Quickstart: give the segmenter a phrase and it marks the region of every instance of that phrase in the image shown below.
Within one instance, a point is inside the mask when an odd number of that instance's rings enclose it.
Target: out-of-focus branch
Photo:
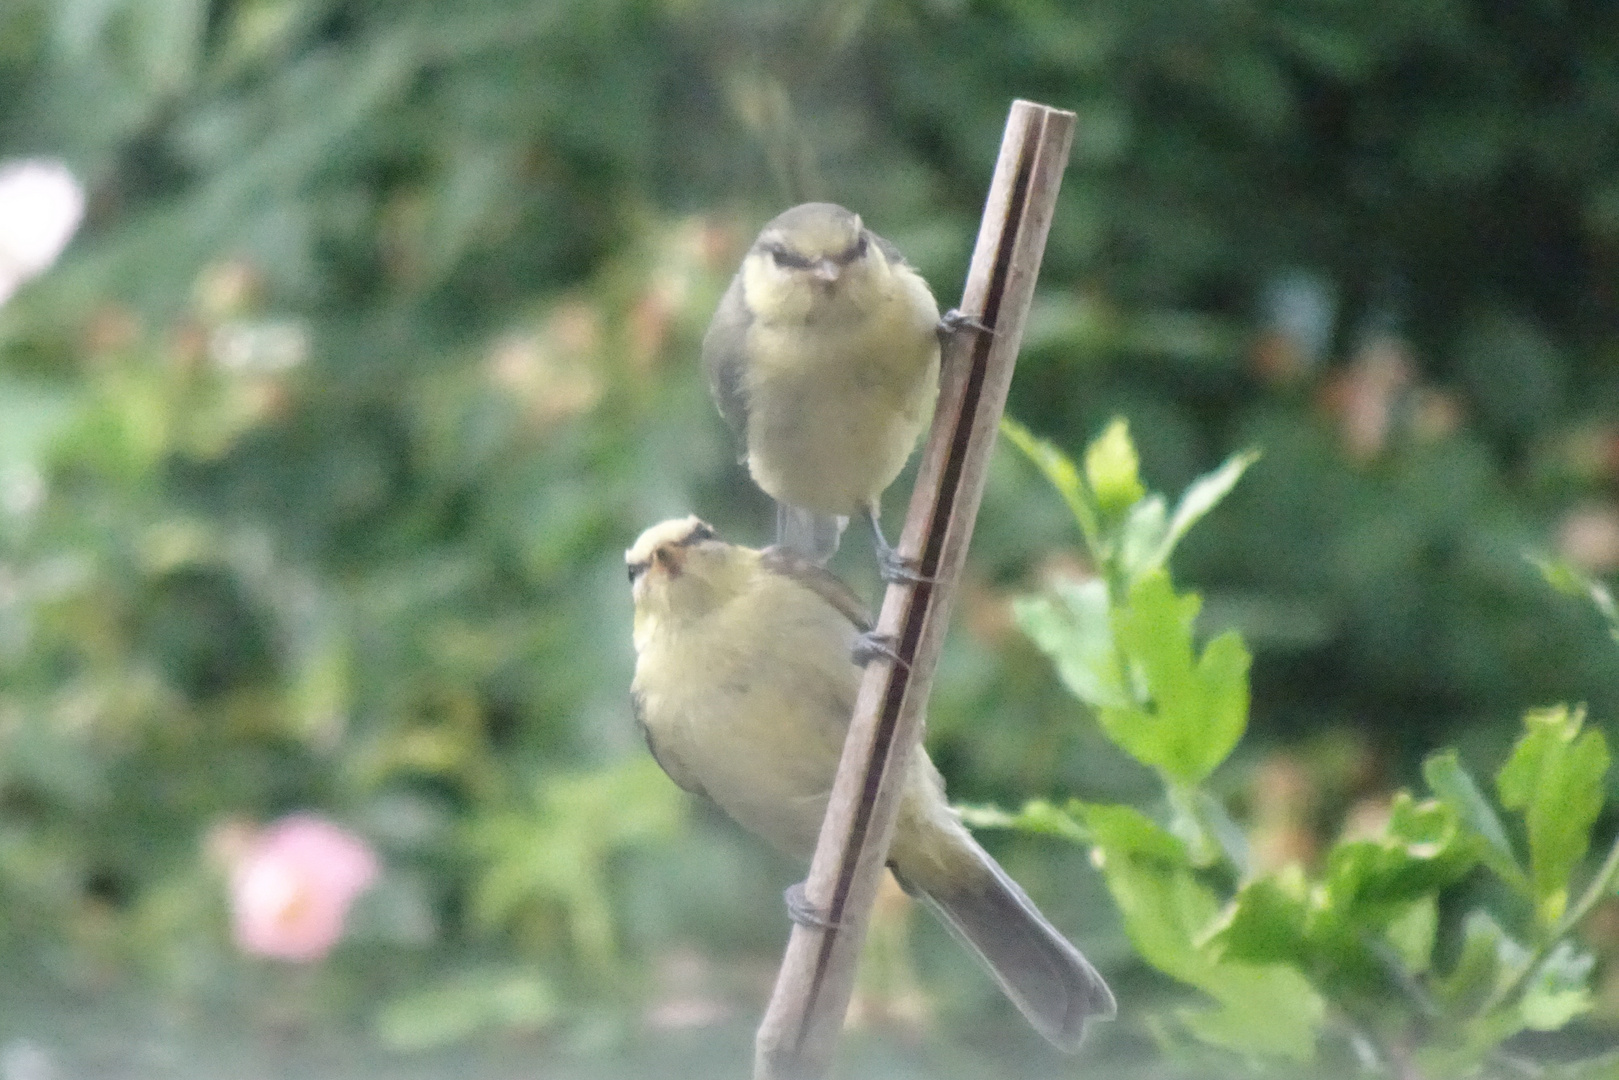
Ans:
[[[794,926],[772,998],[756,1039],[755,1080],[817,1080],[828,1072],[848,1004],[872,906],[893,833],[908,755],[918,739],[957,584],[970,540],[1073,134],[1075,114],[1020,100],[1011,109],[959,310],[993,331],[956,333],[946,346],[938,404],[898,549],[917,563],[926,582],[889,586],[878,622],[878,632],[892,636],[898,660],[873,662],[866,670],[805,888],[808,903],[827,914],[827,926]]]

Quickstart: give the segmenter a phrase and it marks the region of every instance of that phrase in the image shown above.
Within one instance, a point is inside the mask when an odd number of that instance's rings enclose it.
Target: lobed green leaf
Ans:
[[[1526,730],[1496,778],[1502,805],[1524,813],[1529,838],[1531,879],[1541,923],[1554,928],[1567,910],[1570,877],[1587,852],[1590,830],[1601,808],[1604,794],[1603,782],[1610,760],[1603,733],[1595,729],[1583,730],[1584,711],[1558,707],[1528,712],[1525,718]]]
[[[1178,1018],[1202,1040],[1240,1052],[1305,1061],[1314,1056],[1315,1036],[1325,1019],[1326,1003],[1300,972],[1285,964],[1250,964],[1225,960],[1204,942],[1220,911],[1216,895],[1196,878],[1187,864],[1185,846],[1131,807],[1080,804],[1077,809],[1096,843],[1095,857],[1122,915],[1128,936],[1142,958],[1157,969],[1208,994],[1217,1003],[1213,1009],[1179,1011]]]
[[[1389,821],[1383,833],[1373,838],[1343,842],[1334,847],[1328,857],[1324,880],[1328,907],[1337,911],[1349,925],[1386,926],[1399,907],[1433,893],[1463,877],[1478,862],[1478,845],[1460,829],[1453,813],[1439,800],[1414,801],[1407,792],[1399,792],[1392,803]]]
[[[1130,702],[1114,644],[1106,584],[1095,578],[1080,582],[1060,581],[1047,595],[1016,598],[1013,604],[1014,617],[1021,630],[1054,662],[1059,678],[1078,699],[1096,709],[1125,707]]]
[[[1103,709],[1099,718],[1106,733],[1132,756],[1178,782],[1194,785],[1208,776],[1228,755],[1242,735],[1247,720],[1249,654],[1235,631],[1222,634],[1209,644],[1200,658],[1194,654],[1192,626],[1201,601],[1194,595],[1176,596],[1165,573],[1157,570],[1132,585],[1128,605],[1113,612],[1114,633],[1118,647],[1138,681],[1140,702],[1127,708]]]
[[[1221,958],[1251,963],[1282,963],[1299,964],[1309,951],[1308,934],[1310,887],[1301,868],[1294,864],[1272,874],[1245,883],[1206,935],[1207,942]]]

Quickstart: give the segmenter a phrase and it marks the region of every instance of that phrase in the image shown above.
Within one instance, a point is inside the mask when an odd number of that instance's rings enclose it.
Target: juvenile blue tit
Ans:
[[[943,321],[929,287],[892,244],[863,227],[860,217],[835,203],[807,203],[785,211],[765,226],[749,250],[714,315],[703,342],[704,362],[718,410],[738,435],[751,477],[778,505],[777,544],[824,564],[836,551],[849,516],[863,513],[872,527],[881,570],[886,580],[915,578],[883,536],[879,514],[880,496],[903,468],[931,414],[938,387],[941,333],[958,324]]]
[[[633,638],[638,659],[631,692],[636,715],[655,759],[679,786],[715,802],[740,824],[791,856],[806,859],[813,853],[862,675],[850,654],[856,638],[871,625],[858,600],[840,580],[811,560],[780,548],[754,550],[720,541],[709,526],[691,516],[650,527],[626,554],[635,608]],[[888,864],[901,886],[925,902],[979,957],[1013,1003],[1042,1035],[1065,1051],[1078,1048],[1088,1019],[1113,1017],[1115,1002],[1103,979],[971,836],[947,804],[941,777],[921,746],[910,757]],[[788,900],[803,919],[801,888],[794,886]]]

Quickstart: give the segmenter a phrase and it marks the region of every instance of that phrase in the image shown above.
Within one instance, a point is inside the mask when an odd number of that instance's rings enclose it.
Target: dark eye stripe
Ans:
[[[677,542],[677,546],[683,547],[692,545],[702,541],[714,539],[716,534],[712,528],[705,523],[699,522],[687,535]]]
[[[868,249],[868,237],[863,233],[858,241],[850,248],[834,258],[835,262],[841,265],[847,265],[865,256]]]
[[[810,260],[793,252],[780,244],[772,244],[767,249],[777,266],[796,269],[808,269],[812,264]]]
[[[638,578],[648,570],[650,563],[645,560],[627,564],[627,569],[629,581],[633,584]]]

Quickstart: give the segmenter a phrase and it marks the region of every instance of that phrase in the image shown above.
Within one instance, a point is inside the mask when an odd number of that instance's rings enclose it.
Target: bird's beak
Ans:
[[[830,284],[838,280],[843,268],[830,258],[822,258],[813,265],[810,271],[811,275],[818,281]]]

